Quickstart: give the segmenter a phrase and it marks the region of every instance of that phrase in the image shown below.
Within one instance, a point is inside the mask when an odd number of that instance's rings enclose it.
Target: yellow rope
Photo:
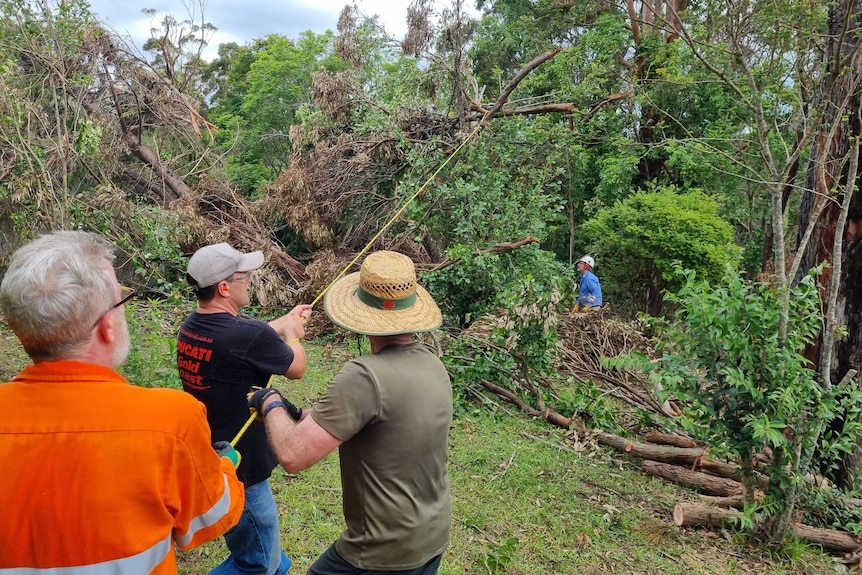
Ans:
[[[257,414],[251,414],[248,419],[230,443],[234,447],[250,426],[255,419]],[[268,388],[272,386],[275,376],[273,373],[270,377],[266,386]]]
[[[476,127],[433,173],[426,180],[417,190],[395,213],[390,219],[363,248],[310,304],[314,306],[326,293],[359,259],[382,235],[397,219],[412,202],[429,186],[431,182],[463,147],[476,135],[488,116],[487,113],[479,122]],[[234,447],[255,419],[256,415],[252,414],[230,443]],[[266,387],[271,387],[275,376],[271,375]]]
[[[395,213],[390,219],[363,248],[312,302],[311,306],[319,301],[326,293],[360,258],[382,235],[397,219],[412,202],[424,191],[433,180],[461,149],[472,139],[482,126],[487,116],[487,115],[480,120],[475,128],[447,158],[437,169]]]

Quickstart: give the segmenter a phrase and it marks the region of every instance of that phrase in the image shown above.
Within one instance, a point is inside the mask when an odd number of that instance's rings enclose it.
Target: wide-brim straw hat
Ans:
[[[366,335],[381,336],[432,331],[442,324],[442,313],[428,292],[417,283],[414,263],[408,256],[392,251],[379,251],[367,255],[358,272],[346,275],[331,286],[324,296],[324,311],[335,324],[350,331]]]

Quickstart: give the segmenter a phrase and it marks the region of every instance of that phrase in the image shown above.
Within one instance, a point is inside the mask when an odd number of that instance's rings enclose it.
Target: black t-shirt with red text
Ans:
[[[183,388],[206,406],[213,441],[231,441],[250,417],[247,405],[247,395],[253,386],[266,386],[272,374],[283,375],[294,359],[293,352],[272,327],[260,320],[238,317],[225,313],[202,314],[195,310],[186,319],[180,328],[177,347],[177,365]],[[277,464],[276,458],[268,442],[263,424],[256,420],[245,432],[235,447],[241,455],[241,462],[237,472],[239,479],[248,487],[268,478]]]

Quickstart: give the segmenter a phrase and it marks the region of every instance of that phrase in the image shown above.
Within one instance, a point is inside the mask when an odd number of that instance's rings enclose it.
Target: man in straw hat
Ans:
[[[323,307],[333,323],[350,331],[369,336],[372,354],[349,361],[338,373],[316,405],[309,410],[298,409],[273,389],[260,390],[249,396],[249,407],[263,416],[268,435],[280,463],[290,473],[306,469],[339,447],[344,515],[348,527],[309,569],[308,574],[393,573],[416,575],[436,574],[448,543],[451,507],[447,469],[448,433],[452,417],[452,390],[448,374],[440,359],[412,335],[437,329],[442,321],[441,312],[427,291],[417,284],[414,263],[406,256],[389,250],[368,254],[359,272],[345,276],[327,291]]]
[[[303,322],[311,312],[311,305],[297,305],[288,313],[268,323],[256,319],[241,317],[239,311],[250,303],[249,290],[252,272],[263,265],[264,257],[261,251],[242,253],[226,243],[203,246],[193,254],[188,263],[187,277],[198,299],[198,306],[185,320],[178,335],[177,354],[178,370],[184,389],[205,404],[213,441],[231,441],[249,420],[245,397],[253,387],[265,387],[273,374],[295,379],[302,377],[306,369],[306,355],[301,342],[304,332]],[[292,563],[281,548],[278,512],[269,482],[272,470],[279,464],[267,441],[265,428],[255,421],[243,434],[235,446],[242,456],[236,473],[245,486],[246,505],[238,525],[223,536],[231,554],[209,575],[285,575]]]

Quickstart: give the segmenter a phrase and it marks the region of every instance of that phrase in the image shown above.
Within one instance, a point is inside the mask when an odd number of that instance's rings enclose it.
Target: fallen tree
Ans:
[[[730,497],[742,496],[743,491],[742,485],[738,481],[719,477],[706,473],[683,468],[678,466],[645,459],[642,463],[641,468],[646,474],[668,480],[673,482],[696,490],[707,495]]]
[[[713,528],[735,524],[742,517],[742,513],[736,510],[686,502],[678,502],[675,506],[673,512],[673,520],[676,525],[682,527],[705,527]],[[819,545],[825,549],[846,553],[858,551],[862,548],[862,539],[858,538],[847,532],[813,527],[794,522],[790,524],[791,533],[806,542],[812,544]]]

